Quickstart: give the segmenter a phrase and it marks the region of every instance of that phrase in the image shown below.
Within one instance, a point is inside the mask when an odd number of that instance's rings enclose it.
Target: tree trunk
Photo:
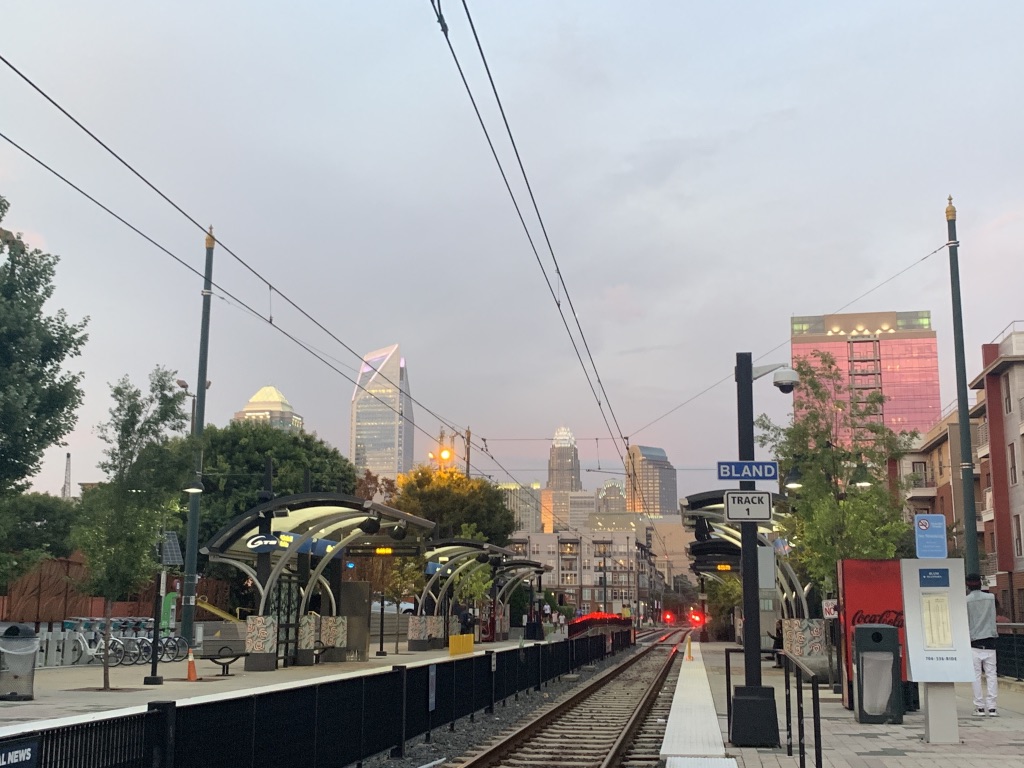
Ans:
[[[110,691],[110,671],[109,667],[110,647],[112,633],[111,629],[113,604],[111,599],[105,598],[104,605],[104,651],[102,656],[103,674],[103,691]]]

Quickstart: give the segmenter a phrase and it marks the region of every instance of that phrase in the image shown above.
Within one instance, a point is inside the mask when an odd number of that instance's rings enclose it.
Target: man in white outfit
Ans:
[[[982,581],[979,574],[973,573],[966,576],[966,584],[968,591],[966,599],[970,639],[972,648],[974,671],[973,689],[975,712],[975,716],[998,717],[997,704],[998,684],[996,674],[996,641],[997,637],[995,596],[990,593],[981,591]],[[987,696],[983,696],[982,681],[983,673],[987,684]]]

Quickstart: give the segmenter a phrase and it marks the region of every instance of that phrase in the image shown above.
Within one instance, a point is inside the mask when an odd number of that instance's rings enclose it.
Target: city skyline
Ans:
[[[348,457],[354,466],[358,478],[368,470],[379,477],[395,479],[415,466],[414,455],[415,422],[406,363],[400,352],[398,343],[365,354],[350,405],[350,444]]]
[[[661,2],[637,10],[627,35],[608,17],[538,2],[480,7],[476,18],[586,343],[574,338],[585,364],[591,352],[602,382],[588,382],[558,313],[559,301],[575,333],[564,286],[545,285],[432,17],[376,5],[327,10],[312,31],[293,14],[265,7],[243,30],[228,8],[207,8],[198,34],[191,5],[107,16],[59,0],[51,4],[14,4],[6,19],[12,28],[53,30],[53,46],[45,54],[30,34],[9,41],[7,57],[202,224],[190,225],[8,70],[0,76],[12,137],[194,268],[202,268],[206,226],[217,233],[206,414],[210,423],[225,424],[274,364],[274,383],[299,405],[307,427],[344,452],[351,441],[344,406],[364,352],[398,340],[415,369],[419,450],[445,424],[474,428],[473,471],[500,480],[543,481],[551,431],[559,422],[574,425],[584,487],[595,488],[605,472],[621,472],[625,442],[662,446],[678,468],[679,495],[715,487],[714,462],[735,457],[735,352],[751,351],[760,363],[787,362],[790,317],[911,306],[929,310],[937,333],[942,407],[954,398],[945,208],[949,193],[957,204],[967,368],[981,367],[980,346],[996,337],[1017,304],[1024,211],[1017,184],[1024,167],[1014,129],[1021,106],[989,94],[1013,91],[1024,57],[1012,35],[1024,10],[953,5],[753,10],[740,19],[718,7],[688,9]],[[138,383],[159,363],[195,382],[201,293],[200,280],[5,144],[0,149],[0,191],[12,204],[3,226],[38,248],[62,255],[51,306],[91,320],[83,355],[68,367],[84,372],[85,399],[68,445],[51,448],[34,487],[59,493],[66,451],[73,453],[74,481],[98,480],[102,447],[94,433],[110,405],[107,384],[127,374]],[[782,422],[791,403],[763,382],[755,384],[754,409]],[[179,43],[194,34],[231,57],[194,58]],[[460,52],[473,53],[470,30],[456,17],[450,31]],[[934,105],[958,93],[958,105],[935,130]],[[479,97],[488,93],[476,59],[468,80]],[[259,39],[282,39],[281,56],[269,61]],[[851,110],[874,116],[869,126],[849,120]],[[320,360],[284,336],[285,331],[320,353]],[[550,253],[539,259],[553,280]],[[494,104],[481,104],[490,126]],[[956,44],[952,67],[943,49]]]

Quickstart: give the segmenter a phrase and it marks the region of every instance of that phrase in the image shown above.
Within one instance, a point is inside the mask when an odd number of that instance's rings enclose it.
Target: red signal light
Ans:
[[[689,621],[691,626],[699,628],[703,626],[706,621],[706,617],[705,614],[698,610],[694,610],[689,613]]]
[[[663,611],[663,623],[668,624],[673,623],[674,619],[673,614],[668,611]]]

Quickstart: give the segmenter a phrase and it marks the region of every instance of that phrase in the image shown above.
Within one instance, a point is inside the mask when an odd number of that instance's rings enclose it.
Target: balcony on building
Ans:
[[[937,485],[935,479],[929,474],[924,475],[915,475],[911,476],[909,486],[907,490],[907,500],[935,499],[937,491]]]
[[[983,507],[980,511],[980,518],[982,522],[988,522],[994,520],[994,508],[991,488],[985,488],[983,494]]]
[[[997,554],[991,553],[992,554],[987,554],[980,558],[979,566],[981,570],[981,576],[993,577],[997,574],[998,570]]]
[[[989,437],[989,427],[987,421],[978,425],[977,436],[978,443],[976,453],[978,459],[986,458],[990,456]]]
[[[1020,435],[1024,436],[1024,396],[1019,401],[1018,413],[1019,415],[1019,431]]]

